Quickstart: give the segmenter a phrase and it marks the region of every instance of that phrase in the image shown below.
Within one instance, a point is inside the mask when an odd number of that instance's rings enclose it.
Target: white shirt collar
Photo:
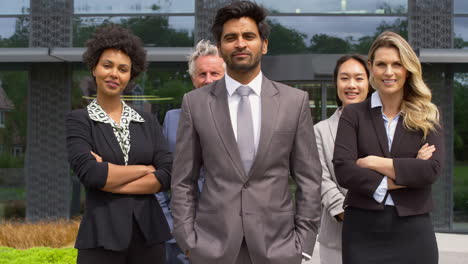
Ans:
[[[246,85],[248,86],[254,91],[257,96],[260,96],[263,76],[262,72],[260,71],[258,75],[249,83]],[[226,73],[225,74],[225,80],[226,86],[229,96],[232,96],[238,87],[244,84],[242,84],[235,80]]]
[[[378,91],[373,93],[372,92],[371,99],[371,108],[381,107],[383,106]]]

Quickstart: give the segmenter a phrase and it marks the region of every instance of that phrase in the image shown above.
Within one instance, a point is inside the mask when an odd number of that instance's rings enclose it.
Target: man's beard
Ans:
[[[262,55],[253,57],[253,59],[252,63],[237,63],[232,60],[228,60],[224,59],[224,60],[226,63],[227,68],[231,69],[232,71],[243,72],[247,72],[251,71],[256,68],[257,68],[260,63],[261,59]],[[231,59],[232,57],[228,58]]]

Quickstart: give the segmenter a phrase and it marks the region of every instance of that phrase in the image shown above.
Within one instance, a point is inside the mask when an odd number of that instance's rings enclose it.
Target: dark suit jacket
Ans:
[[[396,176],[396,184],[409,187],[401,189],[389,191],[395,204],[399,216],[417,215],[432,211],[432,204],[431,185],[436,181],[442,170],[444,156],[443,131],[430,132],[424,141],[422,131],[410,131],[404,128],[402,123],[403,117],[399,118],[392,144],[391,152],[389,153],[388,142],[380,107],[371,108],[371,99],[363,102],[346,106],[339,122],[335,144],[334,157],[333,161],[337,180],[340,185],[349,190],[346,196],[344,206],[350,206],[367,209],[383,209],[385,204],[376,202],[373,198],[373,194],[385,175],[372,170],[361,168],[356,165],[356,160],[370,155],[392,158]],[[427,142],[431,145],[435,145],[436,150],[430,160],[424,160],[416,159],[417,153],[421,146]]]
[[[108,162],[118,165],[124,165],[124,157],[110,125],[94,121],[90,119],[85,108],[68,113],[66,122],[68,158],[72,168],[86,189],[86,197],[85,212],[80,227],[75,247],[80,249],[100,247],[113,250],[122,250],[128,247],[131,239],[133,218],[136,220],[148,243],[158,243],[170,239],[170,232],[162,211],[154,195],[132,195],[116,194],[102,191],[107,179]],[[168,189],[170,185],[170,177],[172,162],[172,158],[167,148],[166,142],[157,119],[144,112],[138,112],[146,122],[130,122],[131,148],[129,154],[128,165],[152,165],[157,169],[155,175],[161,184],[163,189]],[[91,150],[101,156],[104,162],[98,163],[90,153]]]
[[[232,263],[238,254],[243,240],[245,238],[252,262],[273,264],[300,263],[302,251],[312,255],[320,216],[320,186],[321,166],[316,146],[312,120],[307,93],[267,79],[263,76],[261,95],[261,120],[260,139],[255,160],[248,175],[244,171],[230,119],[226,86],[224,78],[184,95],[177,137],[175,160],[173,169],[171,206],[174,218],[174,235],[177,242],[183,250],[189,250],[192,264],[211,264]],[[197,194],[197,179],[202,165],[205,169],[205,184],[199,198]],[[295,204],[288,183],[290,175],[297,184]]]

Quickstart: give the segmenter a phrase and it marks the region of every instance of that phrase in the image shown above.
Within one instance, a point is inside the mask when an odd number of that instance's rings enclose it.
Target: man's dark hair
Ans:
[[[223,29],[223,25],[230,19],[236,19],[244,17],[248,17],[252,19],[256,22],[257,26],[260,36],[263,40],[268,39],[270,31],[270,26],[266,23],[265,19],[267,15],[267,11],[261,6],[253,2],[247,1],[238,1],[221,8],[217,11],[213,24],[211,28],[211,31],[218,44],[220,42]]]
[[[140,38],[134,35],[130,30],[114,24],[110,24],[99,28],[94,33],[92,38],[88,40],[86,44],[87,48],[83,55],[83,62],[87,65],[90,70],[93,70],[97,64],[104,50],[109,49],[116,49],[121,51],[130,57],[132,63],[131,68],[131,80],[147,69],[146,51],[143,47],[143,44]]]
[[[362,56],[358,54],[348,54],[341,56],[337,61],[334,70],[333,77],[336,95],[336,101],[338,106],[340,107],[343,105],[341,100],[339,99],[338,94],[338,90],[337,83],[339,70],[342,64],[349,60],[355,60],[361,64],[365,70],[366,74],[366,78],[369,79],[369,71],[367,67],[366,59]],[[372,86],[368,85],[367,96],[368,99],[371,95],[372,91],[371,92],[371,87]]]

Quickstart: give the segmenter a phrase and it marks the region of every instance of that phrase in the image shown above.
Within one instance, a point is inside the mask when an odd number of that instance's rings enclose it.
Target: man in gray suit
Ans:
[[[217,13],[212,30],[220,52],[227,66],[225,77],[202,88],[194,90],[184,96],[177,137],[176,151],[172,177],[172,210],[174,218],[174,235],[178,244],[190,257],[192,264],[231,264],[235,263],[274,264],[300,264],[303,256],[312,256],[320,215],[320,188],[321,168],[315,140],[307,93],[270,80],[263,76],[260,65],[261,57],[267,52],[269,28],[265,21],[265,10],[252,2],[240,1],[221,8]],[[196,192],[200,166],[205,168],[205,184],[200,195]],[[295,203],[288,183],[290,175],[296,184]]]

